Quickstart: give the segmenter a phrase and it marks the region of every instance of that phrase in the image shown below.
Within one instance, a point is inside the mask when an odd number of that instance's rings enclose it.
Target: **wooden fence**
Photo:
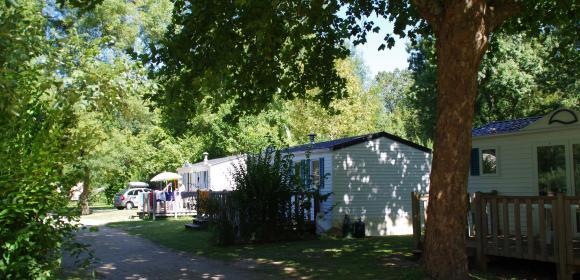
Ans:
[[[569,197],[562,194],[550,197],[542,196],[501,196],[490,194],[476,193],[469,196],[468,228],[466,232],[468,248],[474,249],[477,263],[481,269],[486,269],[488,256],[497,256],[556,263],[559,279],[570,279],[572,274],[580,269],[580,211],[580,196]],[[413,223],[414,235],[418,248],[422,248],[422,239],[421,234],[422,224],[419,211],[421,203],[428,198],[413,192],[412,197],[413,209]]]
[[[279,226],[300,228],[305,227],[311,227],[315,224],[316,216],[320,209],[319,202],[316,197],[305,192],[297,192],[295,193],[288,193],[275,207],[275,211],[274,215],[280,217],[285,221],[292,221],[291,223]],[[216,221],[222,215],[226,215],[226,218],[233,224],[239,224],[240,215],[238,212],[246,210],[238,207],[232,199],[232,192],[226,191],[219,192],[207,191],[197,191],[195,207],[198,218],[202,218],[211,221]]]

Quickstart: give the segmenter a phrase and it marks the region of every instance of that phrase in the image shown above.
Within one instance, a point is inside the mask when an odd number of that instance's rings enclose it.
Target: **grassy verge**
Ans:
[[[413,261],[411,253],[412,243],[411,237],[403,236],[357,239],[343,239],[325,238],[315,240],[269,244],[234,246],[224,247],[212,246],[210,240],[210,233],[206,231],[194,231],[184,229],[185,219],[169,219],[154,221],[137,221],[113,223],[107,226],[124,230],[170,248],[225,261],[239,261],[250,260],[264,264],[260,269],[266,270],[288,276],[321,279],[424,279],[423,275],[417,263]]]

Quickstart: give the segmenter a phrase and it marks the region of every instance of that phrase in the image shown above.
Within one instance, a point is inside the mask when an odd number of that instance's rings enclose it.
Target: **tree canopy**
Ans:
[[[468,159],[464,156],[469,152],[476,99],[478,95],[478,71],[493,34],[507,21],[505,28],[514,32],[524,30],[538,34],[564,25],[575,26],[577,19],[577,6],[570,1],[484,1],[431,1],[427,0],[371,1],[281,1],[269,2],[251,0],[216,3],[211,1],[184,1],[177,4],[169,31],[159,47],[153,50],[148,61],[165,88],[164,93],[155,100],[161,104],[168,104],[175,100],[199,102],[207,97],[219,104],[226,100],[233,101],[234,108],[256,113],[277,96],[283,99],[304,98],[311,89],[321,89],[309,99],[317,100],[327,107],[333,99],[344,95],[344,80],[339,77],[332,62],[349,54],[344,42],[352,37],[354,44],[365,43],[367,33],[381,31],[369,18],[373,13],[394,23],[394,30],[385,34],[385,43],[377,47],[393,46],[393,35],[408,36],[412,41],[430,34],[434,36],[437,61],[437,98],[434,163],[430,180],[429,219],[427,223],[425,267],[431,277],[445,279],[462,279],[467,277],[467,259],[464,248],[465,242],[464,232],[467,208],[465,201]]]
[[[58,5],[53,2],[23,1],[2,1],[0,5],[0,102],[1,131],[0,140],[0,187],[0,240],[0,279],[41,279],[53,277],[52,273],[58,267],[62,248],[78,248],[70,237],[77,213],[68,207],[70,188],[80,181],[84,182],[88,193],[89,182],[100,183],[111,175],[93,181],[87,170],[102,174],[114,169],[114,161],[107,159],[119,152],[111,146],[128,139],[142,139],[140,145],[133,145],[141,150],[150,150],[151,159],[143,159],[133,170],[141,168],[152,174],[168,163],[175,167],[174,159],[170,153],[159,155],[157,149],[168,146],[175,151],[175,144],[164,145],[163,132],[146,106],[142,96],[155,89],[144,68],[129,57],[123,49],[127,47],[131,38],[139,40],[124,33],[118,38],[110,34],[122,26],[134,31],[128,22],[123,22],[132,5],[143,5],[129,1],[120,7],[117,1],[104,2],[92,13],[82,13],[66,5]],[[157,160],[151,168],[146,168],[149,160]],[[126,40],[116,46],[114,42],[118,39]],[[141,174],[140,178],[146,179],[149,174]],[[108,180],[118,189],[118,183]],[[149,149],[141,146],[155,146]]]
[[[431,182],[430,223],[427,228],[426,267],[431,277],[445,279],[464,277],[467,269],[463,247],[467,159],[472,124],[544,113],[559,106],[571,107],[580,105],[578,93],[577,5],[570,1],[430,1],[426,0],[364,1],[168,1],[140,0],[132,1],[0,1],[0,191],[0,278],[49,278],[59,263],[60,253],[74,227],[64,221],[78,217],[68,206],[70,187],[82,181],[86,187],[82,202],[86,211],[94,188],[104,188],[109,198],[130,180],[147,180],[155,172],[174,169],[186,161],[198,161],[205,150],[213,157],[261,150],[271,143],[281,146],[305,143],[307,133],[316,132],[318,141],[384,130],[434,147],[435,153]],[[380,33],[385,39],[378,49],[394,46],[394,36],[410,38],[410,69],[379,73],[370,82],[364,74],[364,66],[351,47],[365,42],[368,33]],[[370,19],[374,16],[384,17],[394,24],[393,30],[384,30]]]
[[[579,61],[578,52],[574,50],[576,46],[561,32],[551,32],[539,37],[522,34],[513,35],[502,32],[495,35],[490,43],[490,49],[483,59],[478,75],[478,95],[475,106],[474,127],[494,121],[505,120],[544,115],[558,108],[578,108],[579,101],[578,75],[577,66],[570,63]],[[436,94],[436,60],[433,37],[422,38],[417,45],[409,47],[410,59],[409,60],[414,82],[410,95],[406,97],[408,109],[413,111],[419,119],[419,127],[408,127],[409,133],[423,139],[432,139],[434,134],[436,110],[435,106]]]

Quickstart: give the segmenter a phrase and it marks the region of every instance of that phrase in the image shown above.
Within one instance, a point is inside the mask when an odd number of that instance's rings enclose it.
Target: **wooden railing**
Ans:
[[[143,204],[140,208],[140,216],[155,219],[158,217],[168,217],[172,216],[175,217],[185,215],[192,216],[195,212],[194,205],[195,201],[195,192],[180,192],[180,195],[169,201],[160,201],[155,197],[150,197],[150,192],[142,192],[142,198]]]
[[[580,205],[580,197],[570,197],[562,194],[550,197],[542,196],[500,196],[492,194],[474,193],[469,200],[468,227],[467,231],[468,245],[475,249],[475,256],[478,266],[482,269],[486,268],[488,256],[498,256],[549,262],[557,264],[559,279],[569,279],[572,273],[578,270],[580,266],[580,255],[575,252],[580,250],[580,225],[577,225]],[[427,200],[427,196],[412,193],[413,224],[414,236],[418,249],[422,249],[422,241],[421,232],[422,228],[420,208],[421,202]]]
[[[555,243],[559,240],[553,236],[558,224],[554,225],[553,221],[559,221],[559,212],[555,197],[511,197],[491,195],[477,194],[473,203],[477,260],[485,261],[483,255],[491,255],[551,262],[555,262],[558,255],[558,247]]]
[[[319,200],[314,196],[305,192],[293,192],[288,194],[286,201],[278,205],[281,216],[285,216],[286,220],[290,220],[295,221],[300,227],[303,223],[310,224],[314,223],[317,215],[320,210],[319,204],[320,204]],[[198,215],[202,215],[213,221],[217,218],[217,213],[224,212],[219,209],[233,208],[226,210],[228,212],[232,210],[236,211],[237,205],[232,204],[231,198],[232,192],[230,191],[197,191],[195,194],[195,208]],[[238,215],[234,213],[229,214],[236,219],[239,219]]]

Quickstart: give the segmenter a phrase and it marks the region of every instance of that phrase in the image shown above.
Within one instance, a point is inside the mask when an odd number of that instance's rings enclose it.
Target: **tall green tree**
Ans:
[[[2,1],[0,5],[0,120],[0,221],[0,279],[44,279],[53,277],[52,271],[59,265],[61,249],[70,243],[70,234],[75,227],[67,221],[74,220],[74,215],[66,210],[66,182],[62,176],[63,164],[69,160],[68,154],[62,152],[62,143],[66,133],[66,117],[51,97],[56,94],[59,84],[47,73],[48,59],[51,55],[51,41],[45,35],[47,20],[42,14],[43,4],[37,1],[20,1],[16,4],[10,1]]]
[[[190,119],[176,125],[182,127],[188,127],[182,138],[193,138],[213,157],[241,153],[260,151],[272,144],[281,147],[289,145],[303,144],[308,141],[307,134],[313,132],[317,134],[317,140],[325,140],[373,132],[386,128],[380,123],[384,118],[383,102],[380,91],[367,89],[363,80],[365,68],[361,60],[355,56],[342,60],[336,61],[335,66],[340,77],[345,79],[346,98],[334,100],[326,108],[310,98],[302,99],[286,100],[277,97],[258,114],[242,114],[235,110],[235,105],[233,101],[222,104],[214,111],[205,99],[199,103],[190,106],[200,106],[194,109],[197,113]],[[314,89],[307,95],[316,95],[318,90]],[[201,153],[197,156],[196,160],[200,160]],[[236,117],[231,115],[240,114]]]
[[[311,133],[317,133],[317,140],[327,140],[375,132],[381,129],[379,126],[381,117],[384,112],[380,92],[366,89],[359,70],[363,67],[362,62],[355,57],[336,61],[335,65],[338,75],[345,80],[345,97],[333,101],[326,107],[309,98],[287,101],[285,114],[290,134],[289,144],[301,144],[309,139],[305,136]],[[318,88],[306,94],[317,95]]]
[[[496,34],[490,43],[490,50],[484,57],[478,75],[478,94],[475,104],[474,126],[478,126],[492,121],[513,119],[545,114],[560,107],[576,108],[580,102],[576,66],[571,65],[571,61],[580,61],[579,54],[575,48],[561,32],[551,32],[538,37],[531,37],[524,34],[511,35],[504,32]],[[410,47],[410,68],[415,81],[411,91],[406,100],[419,119],[419,126],[415,127],[412,122],[408,124],[407,129],[421,131],[424,138],[433,139],[436,113],[434,101],[436,97],[436,60],[433,38],[428,37],[421,40],[416,46]]]
[[[93,9],[85,11],[78,10],[65,3],[61,5],[47,3],[46,10],[51,19],[48,29],[55,43],[53,48],[57,50],[48,60],[52,67],[54,79],[60,82],[60,96],[55,97],[61,105],[61,110],[67,113],[67,141],[63,143],[64,149],[73,155],[74,160],[67,163],[65,176],[80,179],[83,183],[83,190],[79,202],[82,215],[89,214],[89,199],[92,187],[91,183],[103,183],[96,175],[103,169],[110,169],[101,158],[107,156],[103,151],[115,134],[128,133],[127,137],[134,137],[138,132],[123,130],[124,122],[139,122],[140,116],[135,116],[131,102],[139,101],[145,95],[151,95],[156,89],[155,83],[148,78],[143,66],[129,56],[147,51],[147,42],[152,42],[163,33],[168,22],[172,6],[169,1],[113,1],[105,0],[95,5]]]
[[[76,227],[71,222],[78,218],[77,214],[67,208],[70,187],[83,180],[86,187],[83,196],[83,213],[89,211],[87,202],[92,184],[100,186],[127,183],[116,180],[137,177],[141,179],[164,168],[174,168],[184,160],[182,146],[159,126],[158,111],[150,111],[142,97],[155,91],[155,83],[148,79],[144,67],[129,56],[146,52],[149,44],[163,33],[171,15],[172,4],[168,1],[102,1],[83,13],[65,3],[57,4],[53,1],[23,1],[0,1],[0,131],[0,258],[0,279],[41,279],[54,278],[54,271],[60,263],[62,249],[79,249],[71,235]],[[190,148],[196,144],[184,141]],[[131,152],[125,158],[122,152]]]
[[[403,107],[404,99],[413,84],[413,78],[411,72],[407,70],[402,70],[396,69],[391,72],[379,72],[375,78],[374,88],[379,91],[383,100],[385,112],[393,112],[398,107]]]
[[[394,45],[393,35],[415,39],[418,33],[432,32],[436,38],[437,72],[437,111],[433,162],[424,259],[426,271],[434,278],[447,279],[465,279],[467,275],[467,260],[465,249],[466,201],[468,154],[471,143],[471,132],[477,88],[477,75],[483,55],[488,47],[491,34],[509,18],[513,30],[530,29],[538,32],[542,27],[577,21],[577,7],[570,1],[523,1],[509,0],[487,1],[483,0],[465,1],[396,0],[390,1],[283,1],[268,2],[255,0],[226,2],[204,1],[183,1],[177,3],[166,40],[152,52],[151,60],[166,90],[158,101],[167,104],[173,100],[197,102],[206,94],[210,94],[216,103],[226,100],[234,100],[237,107],[256,112],[276,96],[284,98],[305,97],[309,89],[316,88],[321,90],[312,98],[327,106],[333,98],[343,96],[344,80],[339,77],[333,65],[335,59],[347,57],[348,52],[343,41],[354,36],[354,44],[366,42],[366,33],[380,31],[369,18],[373,13],[394,22],[394,30],[386,34],[384,47]],[[345,16],[338,15],[341,10],[345,12]]]
[[[367,90],[364,81],[366,77],[366,69],[359,57],[355,55],[345,59],[333,62],[338,77],[344,79],[344,100],[339,97],[321,105],[317,98],[321,90],[317,88],[307,91],[301,96],[274,94],[270,102],[265,102],[263,108],[259,110],[241,104],[238,98],[230,98],[227,89],[214,85],[215,91],[211,92],[205,87],[198,88],[196,92],[182,91],[178,81],[181,77],[176,77],[169,67],[165,70],[165,61],[161,71],[153,64],[154,72],[164,86],[163,93],[151,96],[151,100],[160,105],[163,112],[164,126],[168,127],[176,136],[195,137],[201,142],[206,144],[204,149],[210,153],[210,157],[259,150],[272,143],[280,146],[300,144],[307,140],[306,134],[316,132],[319,140],[323,140],[372,132],[387,127],[379,125],[383,112],[379,109],[383,101],[377,96],[383,93]],[[158,51],[163,52],[167,46],[161,44]],[[191,102],[185,101],[191,97],[195,100]],[[154,59],[148,62],[158,62]]]
[[[402,70],[396,69],[391,72],[379,72],[376,76],[374,81],[371,85],[370,91],[376,91],[382,100],[383,104],[383,113],[380,114],[379,125],[379,130],[383,130],[427,146],[432,146],[432,139],[424,136],[420,128],[421,126],[417,117],[421,112],[415,109],[410,102],[412,102],[411,96],[414,83],[413,73],[408,70]]]

